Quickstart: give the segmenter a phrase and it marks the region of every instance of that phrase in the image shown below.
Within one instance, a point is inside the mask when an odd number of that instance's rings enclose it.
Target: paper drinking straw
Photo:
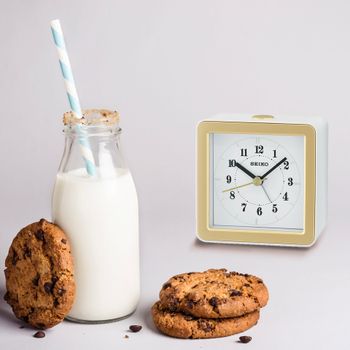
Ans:
[[[67,94],[70,106],[73,112],[78,119],[82,118],[82,112],[78,96],[76,89],[72,71],[67,51],[66,49],[64,37],[60,23],[58,19],[50,21],[51,29],[56,48],[57,48],[61,70],[64,80]],[[92,176],[96,174],[96,169],[93,155],[88,141],[85,135],[84,136],[84,131],[81,125],[77,125],[78,138],[80,147],[85,164],[86,169],[88,174]]]

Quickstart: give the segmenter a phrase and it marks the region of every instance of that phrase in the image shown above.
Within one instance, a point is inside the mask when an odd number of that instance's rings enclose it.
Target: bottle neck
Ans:
[[[65,147],[61,163],[59,169],[59,173],[78,172],[83,173],[85,167],[81,145],[84,144],[91,152],[96,170],[97,177],[107,177],[114,176],[121,169],[126,169],[120,146],[120,142],[121,128],[117,125],[107,125],[103,124],[95,125],[74,125],[70,124],[65,126],[64,132],[65,136]]]
[[[84,137],[88,138],[100,138],[104,140],[108,138],[112,140],[118,140],[122,130],[118,125],[107,125],[103,124],[97,125],[74,125],[70,124],[65,126],[64,131],[66,138],[72,138],[72,139]]]

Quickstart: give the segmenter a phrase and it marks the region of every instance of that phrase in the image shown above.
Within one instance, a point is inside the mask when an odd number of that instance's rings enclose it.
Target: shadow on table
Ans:
[[[0,321],[2,325],[10,325],[19,327],[23,325],[24,325],[24,323],[16,318],[11,311],[10,307],[9,306],[6,302],[3,297],[4,297],[6,291],[4,286],[0,285]]]
[[[154,324],[152,319],[152,315],[148,306],[146,306],[141,310],[140,314],[142,315],[142,321],[145,326],[154,333],[159,333],[156,328]]]

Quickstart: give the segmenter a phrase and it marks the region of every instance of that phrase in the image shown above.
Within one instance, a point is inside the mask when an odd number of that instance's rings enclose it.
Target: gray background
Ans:
[[[82,106],[118,108],[122,116],[124,152],[138,188],[141,213],[141,244],[142,298],[137,312],[127,320],[109,325],[87,326],[66,322],[48,331],[45,339],[33,339],[31,329],[20,329],[8,306],[0,300],[0,348],[5,349],[59,349],[66,348],[107,349],[174,348],[229,349],[247,346],[251,349],[347,349],[350,344],[346,326],[350,309],[349,245],[350,241],[346,217],[349,210],[348,176],[350,168],[347,154],[349,150],[350,40],[350,3],[346,1],[275,0],[225,1],[188,0],[168,1],[97,1],[0,0],[0,94],[1,98],[0,157],[0,261],[4,261],[10,241],[21,227],[42,217],[50,218],[50,195],[63,148],[61,116],[68,107],[55,51],[50,34],[49,20],[60,17],[65,34]],[[316,246],[310,249],[209,245],[197,242],[195,238],[195,126],[198,121],[218,112],[243,112],[281,114],[321,115],[328,119],[330,127],[330,161],[329,222],[327,230]],[[234,344],[238,336],[204,341],[187,341],[168,338],[157,333],[149,317],[149,308],[156,299],[161,284],[172,274],[212,267],[224,267],[263,276],[271,292],[270,304],[262,311],[260,323],[246,333],[254,337],[249,345]],[[125,330],[131,322],[144,325],[142,332],[124,339]],[[4,279],[0,273],[0,291],[3,295]]]

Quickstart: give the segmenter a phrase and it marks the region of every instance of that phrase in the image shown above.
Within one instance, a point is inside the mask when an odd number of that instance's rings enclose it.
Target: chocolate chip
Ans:
[[[47,221],[43,218],[41,218],[39,222],[40,225],[42,225]]]
[[[127,339],[130,337],[127,335],[125,335],[124,338]]]
[[[258,280],[257,283],[262,284],[264,282],[262,280]]]
[[[38,338],[44,338],[45,337],[45,333],[43,331],[40,331],[36,332],[33,336],[33,337]]]
[[[14,250],[13,249],[12,261],[12,265],[16,265],[16,264],[19,259],[17,252]]]
[[[177,306],[173,305],[169,305],[168,308],[170,312],[177,312]]]
[[[184,315],[184,319],[188,321],[194,320],[193,319],[193,317],[189,315]]]
[[[31,251],[29,247],[27,246],[25,246],[24,251],[24,257],[26,257],[30,258],[31,256]]]
[[[226,272],[225,275],[226,277],[230,277],[235,276],[239,273],[232,271],[234,272]]]
[[[54,285],[58,280],[58,277],[57,276],[53,276],[51,280]]]
[[[59,302],[57,298],[55,298],[54,301],[53,305],[54,303],[54,307],[57,307],[59,304]]]
[[[219,299],[217,297],[213,297],[209,300],[209,304],[214,307],[217,307],[219,302]]]
[[[55,262],[53,257],[51,255],[49,258],[50,265],[50,269],[53,270],[55,265]]]
[[[44,231],[40,229],[35,232],[35,237],[39,240],[44,241]]]
[[[248,336],[240,336],[239,339],[241,343],[249,343],[252,339],[252,337]]]
[[[190,299],[186,301],[186,305],[190,308],[194,308],[193,307],[195,304],[196,303],[192,300]]]
[[[178,306],[180,303],[179,299],[175,297],[173,297],[169,300],[169,304],[168,308],[170,312],[178,311],[177,310]]]
[[[53,287],[53,283],[49,282],[46,282],[44,285],[44,289],[47,294],[48,292],[48,294],[52,292]]]
[[[176,280],[176,281],[185,282],[185,278],[182,276],[176,276],[172,278]]]
[[[61,288],[60,287],[57,291],[57,293],[59,296],[63,296],[63,294],[67,291],[65,289]]]
[[[169,284],[168,282],[164,284],[163,284],[162,288],[165,289],[166,289],[172,286],[170,282]]]
[[[202,319],[201,319],[197,321],[198,323],[198,327],[204,331],[205,332],[209,332],[211,331],[216,327],[214,326],[207,321],[206,321]]]
[[[38,273],[35,278],[32,279],[32,282],[34,286],[38,286],[39,284],[40,275]]]
[[[29,317],[28,316],[27,316],[20,317],[21,320],[27,323],[28,323],[29,319]]]
[[[68,243],[67,242],[67,240],[65,239],[61,239],[61,242],[64,244]]]
[[[234,289],[233,289],[231,290],[230,291],[230,295],[231,297],[236,296],[241,296],[242,294],[242,292]]]
[[[139,332],[142,328],[142,326],[140,325],[130,325],[129,328],[130,331],[135,332]]]

